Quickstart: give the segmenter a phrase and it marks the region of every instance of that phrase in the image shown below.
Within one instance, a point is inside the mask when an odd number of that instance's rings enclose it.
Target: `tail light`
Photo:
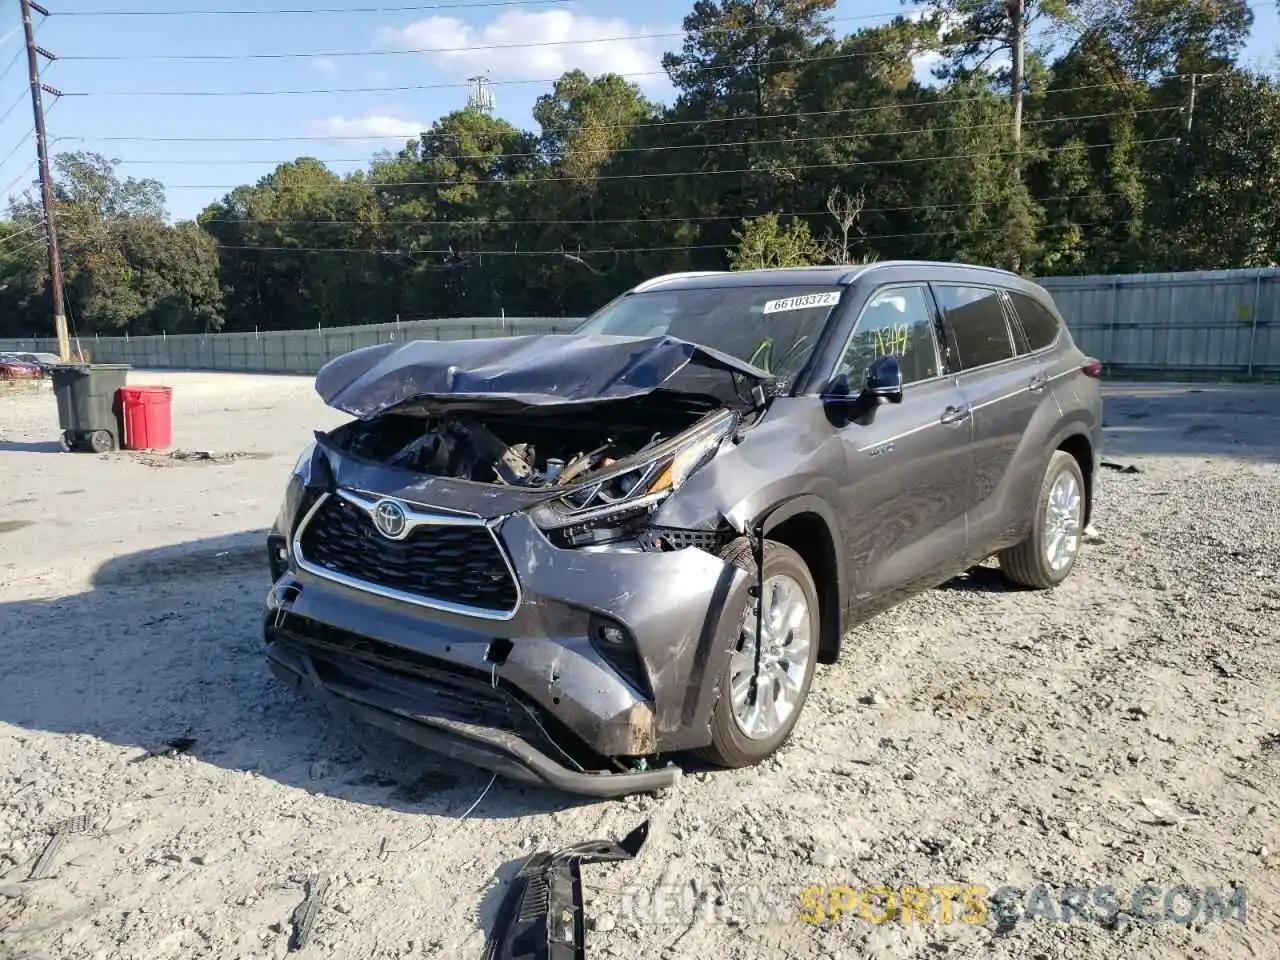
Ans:
[[[1100,360],[1093,358],[1087,358],[1085,362],[1082,366],[1082,372],[1087,376],[1094,378],[1100,378],[1103,370],[1103,364]]]

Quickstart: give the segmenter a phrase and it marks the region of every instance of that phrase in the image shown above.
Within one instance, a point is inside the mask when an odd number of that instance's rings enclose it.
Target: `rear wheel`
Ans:
[[[1014,583],[1040,589],[1056,587],[1069,576],[1074,567],[1083,535],[1085,504],[1085,486],[1082,472],[1076,459],[1064,451],[1055,451],[1050,460],[1037,500],[1031,534],[1020,544],[999,554],[999,561],[1003,574]]]
[[[819,600],[813,578],[805,562],[794,550],[778,542],[765,541],[762,583],[762,605],[761,650],[757,658],[756,599],[750,597],[740,617],[737,640],[720,683],[720,693],[711,721],[712,743],[701,751],[705,759],[718,766],[734,768],[754,764],[772,755],[787,739],[798,720],[816,668],[819,640]],[[723,558],[755,573],[755,565],[749,540],[732,544]]]

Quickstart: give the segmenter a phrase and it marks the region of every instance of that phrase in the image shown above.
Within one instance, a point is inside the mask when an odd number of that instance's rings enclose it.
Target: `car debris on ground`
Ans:
[[[598,840],[578,844],[553,852],[539,851],[530,856],[515,877],[500,906],[494,929],[480,960],[583,960],[586,956],[586,923],[580,865],[634,859],[648,838],[650,823],[647,819],[619,841]]]

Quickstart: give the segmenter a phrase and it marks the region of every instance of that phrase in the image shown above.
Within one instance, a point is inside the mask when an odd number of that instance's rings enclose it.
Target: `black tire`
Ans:
[[[1037,497],[1030,535],[1021,544],[997,554],[1002,573],[1010,582],[1037,589],[1051,589],[1063,583],[1073,570],[1079,555],[1078,549],[1067,565],[1060,570],[1055,570],[1049,563],[1046,554],[1046,509],[1051,489],[1063,472],[1070,473],[1074,478],[1081,497],[1085,497],[1085,486],[1082,472],[1075,458],[1064,451],[1055,451],[1051,457]],[[1083,537],[1083,522],[1084,512],[1082,503],[1080,536]]]
[[[110,432],[105,430],[92,431],[88,439],[88,445],[93,452],[101,454],[113,451],[115,448],[115,442],[114,438]]]
[[[78,443],[78,439],[74,433],[70,431],[64,431],[60,437],[60,443],[61,449],[65,452],[73,452],[77,449]]]
[[[803,559],[790,547],[774,541],[765,541],[763,581],[778,574],[787,574],[801,586],[808,606],[811,633],[808,658],[800,687],[799,702],[789,719],[768,738],[752,739],[743,732],[734,716],[730,684],[731,662],[727,662],[719,681],[719,694],[711,718],[712,744],[698,751],[701,758],[717,767],[738,768],[756,764],[774,754],[788,739],[803,710],[816,668],[821,631],[819,597],[812,575]],[[754,573],[756,567],[752,542],[744,538],[734,542],[721,553],[721,559]],[[743,610],[733,616],[740,621]],[[746,602],[754,604],[756,598],[752,597]]]

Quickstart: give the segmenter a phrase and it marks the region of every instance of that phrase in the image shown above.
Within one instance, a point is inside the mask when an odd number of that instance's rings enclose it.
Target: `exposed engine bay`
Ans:
[[[716,408],[688,397],[652,395],[621,402],[594,404],[582,408],[562,407],[526,410],[519,413],[474,412],[464,408],[439,414],[427,408],[390,412],[368,421],[356,421],[337,429],[329,436],[352,455],[389,466],[429,475],[484,483],[550,490],[574,485],[599,472],[641,455],[683,433]],[[641,480],[641,470],[618,476],[615,497],[627,496],[626,482]]]

